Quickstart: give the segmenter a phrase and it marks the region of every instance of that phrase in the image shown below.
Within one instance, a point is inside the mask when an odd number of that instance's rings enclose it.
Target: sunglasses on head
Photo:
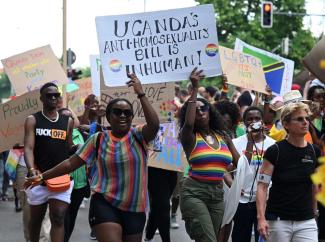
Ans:
[[[120,117],[123,113],[125,117],[129,117],[133,116],[133,114],[132,110],[128,109],[125,109],[113,108],[112,111],[113,114]]]
[[[46,93],[45,95],[47,99],[52,99],[53,97],[57,99],[58,98],[60,97],[60,93]]]
[[[202,112],[208,112],[210,108],[209,107],[208,105],[205,105],[201,106],[197,106],[196,109],[197,112],[201,111]]]

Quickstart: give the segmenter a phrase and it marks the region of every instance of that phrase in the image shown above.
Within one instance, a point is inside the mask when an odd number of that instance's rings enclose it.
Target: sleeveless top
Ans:
[[[69,116],[59,115],[57,122],[51,122],[43,116],[41,111],[34,114],[33,115],[36,121],[35,128],[35,134],[34,157],[34,161],[37,168],[42,172],[49,170],[69,157],[68,136],[67,137],[68,124]]]
[[[219,143],[219,148],[215,149],[209,145],[199,133],[196,133],[196,143],[188,159],[190,165],[189,176],[190,177],[203,182],[215,182],[222,181],[227,167],[232,161],[232,155],[226,144],[220,136],[214,135]]]

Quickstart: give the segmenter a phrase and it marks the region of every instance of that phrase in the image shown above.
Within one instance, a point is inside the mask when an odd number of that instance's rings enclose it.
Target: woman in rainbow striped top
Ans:
[[[145,116],[146,124],[135,128],[131,126],[134,115],[132,105],[128,100],[119,98],[111,100],[106,107],[106,117],[111,126],[111,130],[92,135],[80,149],[72,156],[55,167],[39,175],[29,178],[26,183],[26,186],[39,184],[48,179],[69,173],[85,164],[91,166],[94,171],[90,184],[93,193],[90,204],[89,215],[89,222],[96,235],[97,240],[101,242],[123,241],[128,242],[139,242],[141,241],[146,219],[145,211],[147,200],[147,144],[156,137],[159,127],[159,120],[157,115],[142,89],[142,86],[135,74],[127,74],[131,80],[126,84],[133,88],[139,99]]]
[[[223,179],[228,166],[232,163],[236,166],[239,156],[230,138],[226,133],[227,129],[221,115],[204,99],[196,97],[200,79],[201,81],[204,77],[202,70],[198,71],[195,67],[190,76],[190,80],[193,87],[193,91],[189,99],[184,105],[181,110],[180,117],[180,140],[188,160],[190,166],[189,175],[183,182],[181,190],[181,201],[180,206],[187,232],[191,238],[198,242],[215,242],[217,239],[222,220],[224,208],[223,193]]]

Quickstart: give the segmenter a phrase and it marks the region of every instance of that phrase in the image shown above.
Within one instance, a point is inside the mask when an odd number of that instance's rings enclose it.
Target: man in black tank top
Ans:
[[[40,90],[41,97],[40,98],[43,104],[43,110],[27,117],[25,121],[25,130],[24,147],[26,164],[29,172],[28,175],[33,176],[44,172],[54,167],[69,157],[69,151],[72,147],[72,138],[73,120],[67,116],[59,115],[57,111],[57,102],[60,94],[56,85],[52,83],[46,83]],[[50,192],[44,184],[26,190],[31,212],[30,228],[29,229],[31,242],[35,242],[39,241],[40,228],[47,208],[47,204],[49,204],[49,211],[51,223],[51,242],[59,242],[63,241],[64,235],[64,221],[65,213],[70,202],[70,196],[73,185],[73,182],[67,191],[61,192]]]

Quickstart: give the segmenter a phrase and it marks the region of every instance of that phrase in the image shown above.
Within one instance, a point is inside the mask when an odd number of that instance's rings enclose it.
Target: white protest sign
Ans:
[[[257,48],[246,43],[237,38],[235,45],[235,50],[251,55],[260,59],[262,63],[266,81],[272,90],[273,94],[283,96],[284,93],[291,91],[292,82],[294,69],[294,63],[292,60],[286,59],[280,56],[264,50]]]
[[[123,15],[96,17],[96,23],[101,61],[103,69],[105,84],[108,86],[123,86],[127,80],[126,72],[134,72],[139,78],[143,84],[147,84],[176,81],[187,80],[194,67],[204,70],[204,74],[208,77],[219,75],[221,74],[221,68],[218,47],[218,42],[214,9],[212,4],[196,6],[195,7],[143,13]]]
[[[18,143],[23,144],[24,132],[24,123],[27,116],[31,114],[35,113],[41,110],[43,106],[40,100],[40,95],[39,90],[35,90],[24,94],[12,100],[0,105],[0,152],[11,149],[14,144]]]
[[[98,98],[100,95],[100,64],[100,56],[98,55],[90,55],[90,68],[91,72],[92,88],[93,94],[97,96]]]
[[[5,71],[8,76],[17,96],[22,94],[33,90],[38,89],[44,84],[48,82],[52,82],[58,85],[68,84],[68,79],[61,66],[57,58],[54,54],[50,46],[48,45],[43,47],[42,47],[31,50],[11,57],[1,60],[4,67]]]
[[[227,75],[228,83],[236,86],[253,90],[263,93],[266,93],[266,88],[267,84],[265,78],[260,59],[254,57],[222,46],[220,46],[219,50],[222,68],[225,75]]]

